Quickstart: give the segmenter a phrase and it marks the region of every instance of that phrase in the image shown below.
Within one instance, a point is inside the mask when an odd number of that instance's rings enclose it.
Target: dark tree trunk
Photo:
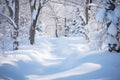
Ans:
[[[56,16],[55,21],[55,25],[56,23],[55,27],[56,25],[55,36],[58,37],[58,18]]]
[[[86,0],[86,4],[85,11],[86,23],[87,24],[88,24],[89,18],[89,11],[91,7],[87,5],[90,3],[92,3],[92,0]]]
[[[65,28],[67,28],[66,21],[67,23],[66,18],[65,16],[65,21],[64,19],[65,23],[65,26],[64,24],[65,29],[65,33],[64,36],[67,37],[68,30]]]
[[[34,45],[32,44],[34,44],[35,33],[35,29],[37,21],[40,11],[42,7],[41,2],[40,4],[40,0],[39,1],[39,5],[37,10],[37,14],[35,15],[35,19],[32,20],[30,30],[30,35],[29,40],[30,38],[30,44]],[[34,1],[34,5],[31,5],[31,1],[33,0],[28,1],[30,2],[31,13],[31,17],[33,15],[33,11],[36,10],[36,0]]]
[[[86,24],[88,24],[89,15],[88,11],[89,11],[88,3],[89,5],[89,0],[86,0],[86,3],[85,12]]]

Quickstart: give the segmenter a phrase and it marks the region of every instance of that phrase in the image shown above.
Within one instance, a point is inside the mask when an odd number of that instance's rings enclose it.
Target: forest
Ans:
[[[120,0],[0,0],[0,61],[0,80],[120,80],[119,72],[120,68],[120,61],[119,63],[120,55]]]

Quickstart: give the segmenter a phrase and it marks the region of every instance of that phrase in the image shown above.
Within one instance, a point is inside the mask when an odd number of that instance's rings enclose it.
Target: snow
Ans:
[[[3,35],[4,34],[0,33],[0,37],[3,37]]]
[[[111,36],[108,36],[107,43],[115,44],[119,44],[118,43],[117,39]]]
[[[116,6],[115,11],[114,9],[115,14],[119,19],[120,17],[120,5]]]
[[[0,16],[1,15],[7,19],[14,27],[15,28],[17,28],[17,26],[13,20],[14,19],[12,19],[8,16],[5,14],[0,12]]]
[[[99,5],[94,3],[89,3],[88,6],[97,7],[99,7]]]
[[[117,30],[116,26],[112,23],[111,23],[108,29],[108,33],[111,35],[116,36],[117,32]]]
[[[15,14],[15,10],[14,7],[16,6],[13,6],[12,0],[8,0],[9,2],[8,6],[12,9],[13,15]]]
[[[111,22],[115,24],[115,26],[118,21],[117,17],[116,17],[114,12],[113,11],[109,11],[105,14],[107,14],[107,18],[108,22]]]
[[[106,8],[105,10],[104,8],[100,10],[96,15],[96,20],[101,23],[104,21],[105,14],[106,12]]]
[[[3,10],[5,6],[6,5],[2,4],[0,6],[0,12],[3,12]]]
[[[16,51],[5,51],[5,53],[0,55],[0,80],[119,80],[120,78],[119,74],[120,74],[119,69],[120,71],[120,64],[119,60],[120,58],[120,54],[113,52],[111,53],[107,51],[93,51],[89,48],[88,44],[83,38],[75,37],[68,37],[70,38],[64,37],[55,38],[45,37],[36,38],[36,42],[35,45],[30,45],[28,44],[26,39],[21,39],[24,40],[20,42],[20,49]]]
[[[59,78],[69,77],[70,76],[79,75],[91,72],[96,70],[102,67],[98,64],[88,63],[84,63],[86,64],[81,64],[81,65],[73,69],[66,71],[55,74],[51,75],[44,76],[40,76],[32,75],[27,77],[31,80],[33,79],[38,80],[40,79],[41,80],[51,80]]]
[[[44,0],[40,0],[40,3],[42,7],[44,3]]]
[[[35,0],[31,0],[31,6],[34,6]]]
[[[32,20],[35,20],[36,16],[38,11],[35,9],[34,9],[32,13]]]

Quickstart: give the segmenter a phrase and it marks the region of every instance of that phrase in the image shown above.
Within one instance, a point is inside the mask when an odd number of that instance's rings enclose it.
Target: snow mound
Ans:
[[[105,9],[101,9],[96,15],[96,20],[101,23],[105,20],[104,19],[106,11]]]
[[[83,41],[81,38],[67,38],[63,37],[59,38],[47,38],[40,37],[42,38],[38,38],[35,45],[30,45],[26,44],[20,45],[20,50],[16,51],[6,51],[5,54],[0,56],[0,80],[119,80],[120,78],[119,73],[120,75],[120,64],[119,60],[120,58],[120,54],[114,53],[116,52],[111,53],[106,51],[99,51],[101,52],[95,51],[91,51],[88,47],[88,43]]]
[[[116,24],[117,20],[117,17],[116,17],[114,12],[113,11],[109,11],[106,13],[107,15],[108,22],[112,22],[112,23]]]
[[[29,75],[28,78],[30,80],[34,80],[32,79],[39,80],[54,80],[55,79],[67,77],[76,75],[80,75],[84,74],[95,71],[101,68],[101,65],[92,63],[86,63],[82,64],[79,66],[70,70],[58,73],[50,75],[41,76],[35,75]]]
[[[115,25],[111,23],[108,29],[108,33],[111,35],[116,36],[117,32],[117,29]]]

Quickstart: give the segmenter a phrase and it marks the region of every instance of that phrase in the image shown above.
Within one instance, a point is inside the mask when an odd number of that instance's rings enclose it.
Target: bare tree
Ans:
[[[39,16],[40,10],[41,10],[43,6],[48,0],[29,0],[31,12],[31,24],[30,31],[30,35],[29,40],[30,38],[30,44],[34,45],[32,44],[34,44],[35,32],[36,24]],[[36,3],[37,3],[37,1],[39,1],[38,4],[39,2],[38,7]]]

